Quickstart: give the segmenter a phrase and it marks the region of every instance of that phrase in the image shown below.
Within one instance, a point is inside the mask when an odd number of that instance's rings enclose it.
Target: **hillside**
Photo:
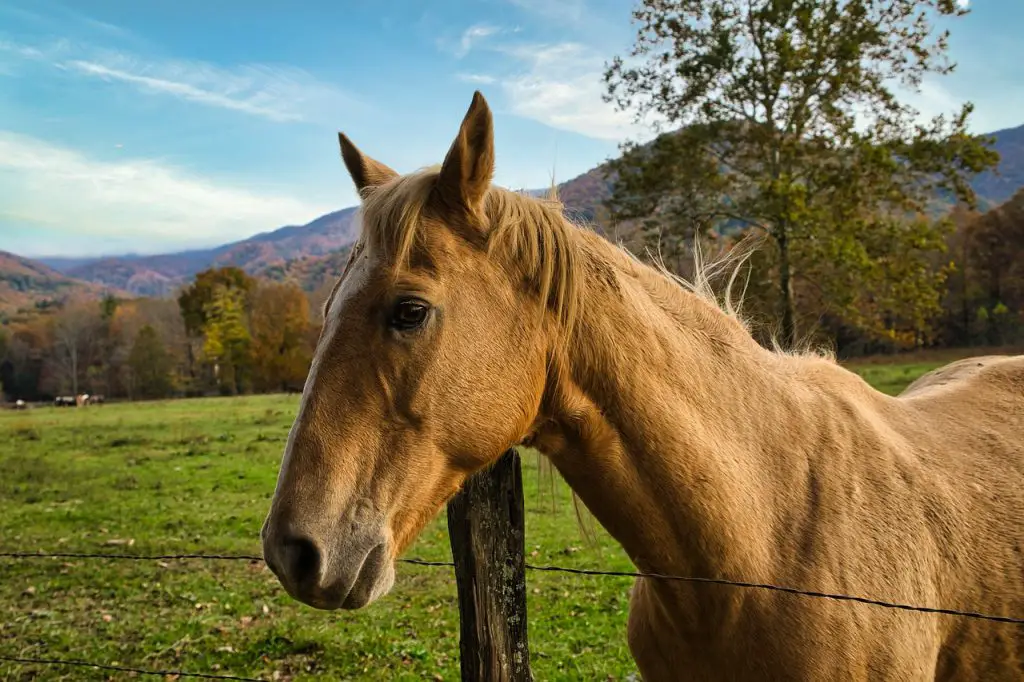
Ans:
[[[166,296],[188,281],[197,273],[210,267],[237,266],[251,273],[263,271],[275,266],[282,266],[290,260],[327,255],[352,243],[357,235],[358,226],[354,222],[356,208],[352,207],[325,215],[305,225],[284,227],[240,241],[213,248],[150,256],[123,256],[91,260],[54,258],[41,260],[68,276],[120,289],[140,296]]]
[[[282,263],[276,263],[256,270],[251,273],[255,276],[281,282],[292,281],[296,283],[305,291],[311,293],[316,291],[326,284],[331,283],[339,277],[347,261],[351,246],[346,246],[325,255],[299,257]]]
[[[991,206],[1001,204],[1009,200],[1020,188],[1024,187],[1024,125],[1015,128],[1002,130],[991,134],[995,139],[994,148],[1000,153],[1001,161],[997,173],[987,172],[979,175],[972,184],[978,195],[988,200]]]
[[[1024,125],[1015,128],[1001,130],[989,134],[994,140],[994,149],[1000,153],[1001,160],[997,172],[987,172],[978,175],[971,184],[978,196],[980,208],[984,210],[1000,205],[1009,200],[1024,184]],[[599,219],[602,204],[611,194],[612,184],[604,175],[606,165],[602,164],[571,180],[559,185],[559,196],[569,210],[587,220]],[[936,196],[935,209],[944,214],[949,208],[949,199]]]
[[[0,320],[5,320],[20,310],[45,306],[51,303],[61,301],[70,296],[80,295],[100,297],[105,289],[97,284],[80,281],[62,274],[42,263],[21,257],[4,251],[0,251]]]
[[[293,279],[309,291],[317,289],[325,277],[333,276],[344,265],[344,258],[333,253],[351,244],[358,235],[358,225],[355,219],[356,207],[350,207],[323,216],[305,225],[285,227],[215,248],[152,256],[124,256],[94,260],[58,258],[40,260],[67,276],[125,290],[136,295],[159,296],[168,295],[200,271],[210,267],[232,265],[240,267],[252,274],[267,276],[274,279]],[[981,174],[973,183],[982,210],[1006,202],[1024,183],[1024,126],[993,132],[996,148],[1002,156],[999,172]],[[559,196],[566,206],[569,215],[588,221],[601,221],[602,203],[610,194],[612,184],[605,178],[603,164],[558,185]],[[937,197],[935,211],[945,212],[946,202]],[[629,239],[629,233],[615,234],[616,239]],[[535,190],[532,194],[545,194],[547,190]]]

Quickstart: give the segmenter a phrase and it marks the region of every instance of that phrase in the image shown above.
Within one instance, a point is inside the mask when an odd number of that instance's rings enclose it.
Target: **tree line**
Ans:
[[[296,283],[257,280],[235,266],[205,270],[174,299],[144,298],[121,300],[109,295],[101,300],[76,297],[11,323],[0,331],[0,384],[8,400],[48,400],[60,395],[97,394],[116,399],[151,399],[177,396],[228,395],[256,392],[301,391],[321,325],[316,304],[324,297],[322,290],[308,296]]]

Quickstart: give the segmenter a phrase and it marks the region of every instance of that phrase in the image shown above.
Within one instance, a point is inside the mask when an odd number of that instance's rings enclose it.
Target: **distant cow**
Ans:
[[[87,396],[87,400],[88,404],[102,404],[106,401],[104,397],[101,393],[100,395],[91,395]]]
[[[77,404],[77,402],[74,396],[57,396],[54,401],[55,407],[64,407],[73,406]]]
[[[26,409],[26,404],[23,400],[19,399],[17,400],[16,400],[14,405],[14,409],[18,410],[22,410]]]

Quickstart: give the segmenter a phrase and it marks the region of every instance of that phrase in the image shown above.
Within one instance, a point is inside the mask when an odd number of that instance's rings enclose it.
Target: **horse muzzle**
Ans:
[[[290,596],[301,602],[318,609],[358,609],[368,605],[389,591],[395,582],[394,564],[388,540],[382,529],[354,528],[352,533],[342,537],[317,538],[314,534],[293,528],[282,529],[274,527],[269,520],[262,529],[263,552],[266,563]]]

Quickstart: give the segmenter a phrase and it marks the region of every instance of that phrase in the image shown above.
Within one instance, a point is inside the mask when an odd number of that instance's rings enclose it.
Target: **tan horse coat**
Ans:
[[[1024,604],[1024,356],[969,359],[921,378],[899,398],[886,397],[828,359],[772,353],[758,346],[738,323],[647,267],[616,257],[611,248],[590,237],[591,249],[616,266],[599,305],[586,307],[578,324],[577,340],[545,402],[550,421],[540,429],[535,441],[643,571],[769,583],[913,604],[1020,617]],[[629,626],[630,647],[647,680],[1024,680],[1024,627],[728,587],[640,580],[634,589]]]

